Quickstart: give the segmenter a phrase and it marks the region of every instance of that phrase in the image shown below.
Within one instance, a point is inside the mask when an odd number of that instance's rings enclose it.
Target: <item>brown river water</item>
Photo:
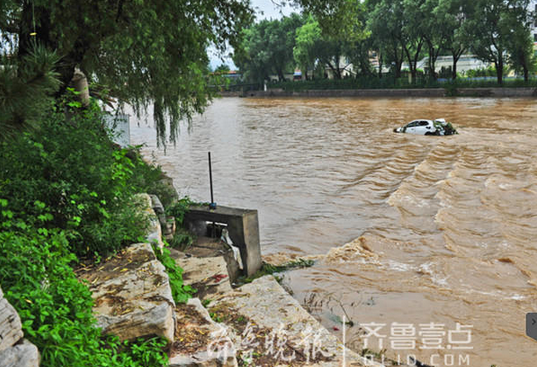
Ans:
[[[411,354],[424,363],[437,366],[510,367],[537,367],[537,342],[525,336],[525,314],[537,311],[537,101],[533,99],[335,99],[249,99],[227,98],[214,101],[204,115],[196,117],[189,128],[183,126],[176,147],[169,147],[166,153],[156,148],[154,129],[144,123],[131,125],[132,144],[146,143],[143,154],[154,159],[172,176],[179,193],[204,202],[209,202],[207,152],[212,151],[216,203],[259,210],[262,251],[269,258],[318,255],[314,267],[285,273],[284,283],[301,303],[332,332],[343,338],[340,317],[353,320],[355,326],[345,328],[346,342],[358,352],[365,347],[377,351],[386,347],[386,356],[405,361]],[[393,134],[392,129],[414,119],[442,117],[452,122],[461,134],[445,137]],[[377,330],[378,337],[368,337],[371,331]]]

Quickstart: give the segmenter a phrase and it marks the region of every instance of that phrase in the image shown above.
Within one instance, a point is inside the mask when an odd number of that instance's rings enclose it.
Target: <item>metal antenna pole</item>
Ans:
[[[211,152],[208,152],[209,171],[210,185],[211,203],[209,204],[209,208],[212,209],[216,209],[217,206],[214,200],[213,187],[212,171]]]
[[[211,202],[209,205],[209,209],[211,210],[215,210],[217,206],[214,200],[213,188],[212,171],[211,153],[209,150],[208,155],[209,170],[210,186]],[[216,223],[214,222],[213,221],[212,226],[211,237],[216,237]]]
[[[208,155],[209,171],[210,185],[211,203],[212,205],[214,202],[213,187],[212,170],[211,153],[209,150]]]

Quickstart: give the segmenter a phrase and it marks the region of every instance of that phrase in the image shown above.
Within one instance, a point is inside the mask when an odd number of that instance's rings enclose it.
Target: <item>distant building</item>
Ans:
[[[222,76],[232,81],[240,81],[242,77],[242,74],[236,71],[232,70],[231,70],[226,73],[228,74],[223,74]]]
[[[347,57],[343,56],[339,57],[339,62],[337,66],[341,75],[342,78],[353,77],[356,75],[353,65]],[[327,65],[325,67],[325,73],[328,79],[335,79],[334,70]]]
[[[459,59],[457,63],[457,72],[464,73],[470,70],[487,69],[491,64],[476,58],[476,56],[472,55],[462,55]],[[442,68],[448,69],[453,66],[453,56],[439,56],[435,63],[435,72],[439,73]],[[428,58],[423,58],[422,60],[418,61],[417,68],[424,70],[428,69]],[[408,68],[408,64],[403,64],[403,69]]]

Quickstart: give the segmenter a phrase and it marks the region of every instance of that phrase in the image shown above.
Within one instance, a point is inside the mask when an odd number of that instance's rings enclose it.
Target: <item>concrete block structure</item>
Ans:
[[[215,209],[211,209],[207,206],[199,206],[193,205],[185,215],[184,220],[186,224],[192,223],[195,227],[196,222],[214,222],[226,224],[229,234],[234,246],[239,248],[244,269],[245,275],[250,276],[257,272],[262,266],[259,232],[258,215],[257,210],[242,209],[220,206]]]

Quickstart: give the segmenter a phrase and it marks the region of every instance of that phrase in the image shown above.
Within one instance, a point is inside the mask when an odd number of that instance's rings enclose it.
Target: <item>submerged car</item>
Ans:
[[[421,119],[412,121],[403,127],[395,128],[393,132],[400,133],[405,133],[421,135],[433,135],[440,136],[458,134],[456,130],[452,125],[452,124],[443,119],[427,120]]]

